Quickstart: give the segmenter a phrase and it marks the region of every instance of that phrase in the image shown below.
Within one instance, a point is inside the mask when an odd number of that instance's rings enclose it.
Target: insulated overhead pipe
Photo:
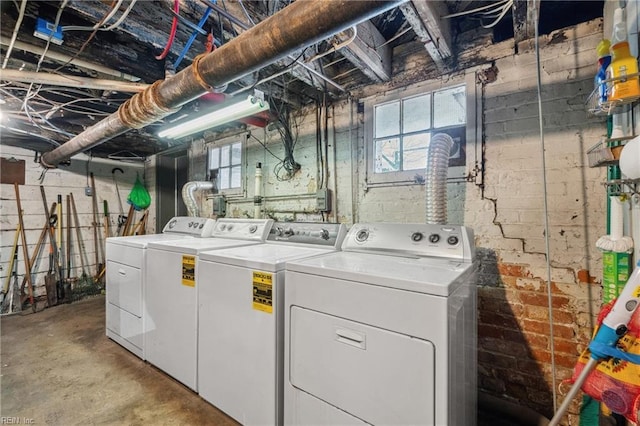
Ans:
[[[167,80],[159,80],[141,93],[137,94],[120,106],[119,110],[84,131],[59,147],[41,156],[41,164],[48,168],[55,168],[61,162],[78,153],[94,147],[134,128],[142,128],[175,112],[182,106],[213,89],[243,77],[303,47],[314,43],[392,8],[407,0],[391,0],[387,1],[371,0],[352,1],[348,0],[315,0],[295,2],[212,52],[196,57],[191,65]]]

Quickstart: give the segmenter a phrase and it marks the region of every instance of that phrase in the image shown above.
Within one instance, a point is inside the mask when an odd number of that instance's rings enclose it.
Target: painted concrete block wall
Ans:
[[[67,208],[65,196],[72,192],[77,209],[81,235],[86,251],[83,257],[87,274],[96,275],[95,248],[93,234],[92,198],[84,194],[87,183],[87,156],[82,154],[73,158],[70,166],[47,171],[42,183],[49,206],[57,200],[57,195],[61,193],[63,202],[63,221],[65,228],[63,239],[66,245]],[[93,158],[89,163],[89,171],[94,174],[98,207],[98,261],[103,263],[104,224],[103,200],[107,200],[110,216],[110,226],[113,232],[117,227],[119,208],[116,190],[113,180],[112,169],[119,166],[125,173],[116,172],[121,201],[126,215],[128,210],[127,197],[135,181],[136,171],[142,175],[143,170],[140,165]],[[31,257],[46,220],[39,185],[39,179],[43,170],[34,160],[33,151],[14,147],[2,146],[0,154],[4,158],[13,158],[25,161],[25,184],[19,187],[28,250]],[[13,184],[0,184],[0,282],[4,284],[11,273],[8,269],[14,237],[18,222],[18,212]],[[47,239],[32,269],[36,297],[45,297],[44,279],[49,267],[49,244]],[[78,277],[82,275],[76,231],[72,228],[71,277]],[[22,246],[18,245],[18,262],[19,283],[21,283],[25,268]],[[66,256],[63,265],[66,272]]]

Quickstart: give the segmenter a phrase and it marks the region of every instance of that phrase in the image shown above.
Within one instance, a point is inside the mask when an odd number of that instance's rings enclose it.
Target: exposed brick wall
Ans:
[[[584,102],[590,91],[596,66],[595,47],[602,36],[601,22],[595,21],[541,37],[542,95],[549,228],[555,371],[552,367],[551,339],[548,312],[543,173],[538,117],[535,51],[521,43],[519,55],[513,55],[513,46],[505,43],[474,51],[476,63],[479,55],[497,70],[497,78],[481,86],[484,148],[484,181],[481,187],[472,182],[448,184],[449,221],[474,228],[480,266],[478,299],[479,389],[529,407],[548,416],[552,416],[552,377],[560,389],[558,405],[569,387],[560,383],[570,375],[579,354],[589,339],[600,298],[601,258],[594,241],[604,233],[605,213],[604,170],[589,168],[586,152],[605,132],[604,120],[586,117]],[[420,184],[389,187],[367,187],[363,113],[358,113],[356,104],[342,101],[329,108],[330,154],[336,146],[336,156],[329,155],[329,188],[337,192],[337,216],[333,211],[330,220],[353,221],[420,222],[424,220],[424,189]],[[240,216],[253,211],[253,166],[261,160],[265,177],[265,196],[289,196],[265,201],[265,208],[279,219],[318,220],[312,195],[318,187],[315,108],[309,107],[300,111],[296,159],[303,166],[299,174],[288,182],[277,181],[272,174],[277,161],[258,144],[250,143],[247,156],[247,188],[242,197],[231,200],[230,215]],[[375,85],[361,94],[370,96],[401,88],[403,82],[415,83],[434,70],[420,70],[428,63],[418,49],[403,56],[404,64],[393,64],[402,77],[389,83]],[[282,147],[275,132],[255,132],[275,155],[282,156]],[[474,145],[467,145],[467,163],[460,174],[472,173]],[[577,405],[564,423],[577,425]],[[193,156],[202,152],[193,147]],[[468,54],[463,60],[472,62]]]

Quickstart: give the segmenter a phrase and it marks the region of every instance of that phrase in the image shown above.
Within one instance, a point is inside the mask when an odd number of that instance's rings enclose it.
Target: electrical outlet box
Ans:
[[[331,212],[331,192],[328,188],[324,188],[316,191],[316,207],[318,211],[323,212]]]
[[[49,40],[53,43],[59,45],[63,44],[63,34],[62,30],[60,26],[54,26],[54,24],[45,20],[41,18],[37,18],[35,31],[34,32],[34,36],[41,39],[45,40]]]
[[[217,196],[212,199],[213,206],[212,207],[212,211],[214,215],[219,216],[225,216],[226,214],[226,200],[224,196]]]

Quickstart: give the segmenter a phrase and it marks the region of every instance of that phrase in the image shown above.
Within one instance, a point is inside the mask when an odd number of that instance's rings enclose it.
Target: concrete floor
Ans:
[[[233,420],[203,400],[199,396],[151,365],[142,361],[104,335],[105,301],[102,295],[71,304],[58,306],[33,314],[29,311],[0,319],[0,423],[5,424],[5,417],[19,418],[21,424],[80,425],[99,424],[114,425],[237,425]],[[506,419],[480,411],[477,426],[510,426],[518,424]]]
[[[181,384],[150,365],[142,361],[106,337],[104,328],[105,308],[105,297],[99,296],[68,305],[61,305],[33,314],[16,315],[1,318],[0,361],[0,422],[4,424],[5,417],[18,417],[21,425],[27,423],[59,425],[97,424],[140,425],[236,425],[234,421]]]

